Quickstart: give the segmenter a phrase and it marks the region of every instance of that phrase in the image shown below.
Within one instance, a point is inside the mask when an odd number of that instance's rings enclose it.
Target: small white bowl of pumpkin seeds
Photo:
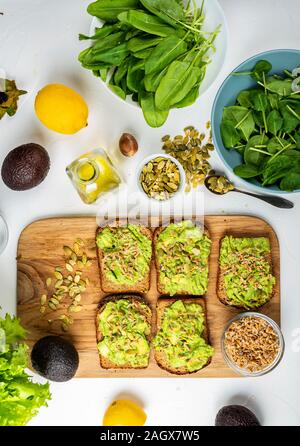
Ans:
[[[173,157],[169,155],[160,153],[149,156],[142,161],[137,170],[137,183],[140,191],[149,199],[162,202],[172,199],[176,196],[184,191],[186,178],[184,170],[181,164]]]

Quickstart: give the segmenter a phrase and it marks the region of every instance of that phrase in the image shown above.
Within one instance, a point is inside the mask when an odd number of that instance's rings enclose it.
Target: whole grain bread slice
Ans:
[[[249,310],[249,308],[244,306],[233,305],[227,295],[226,291],[224,278],[225,274],[224,268],[222,268],[219,261],[217,280],[217,294],[218,298],[222,304],[235,308],[240,309],[244,309]],[[271,253],[265,253],[263,258],[270,264],[270,272],[272,273],[273,270],[272,257]],[[271,294],[270,292],[269,300],[265,304],[260,307],[255,307],[255,309],[261,308],[265,305],[271,300],[275,293],[275,287],[274,286]],[[220,253],[221,249],[222,243],[224,239],[228,234],[220,240]],[[250,238],[250,236],[246,236],[244,237],[234,237],[237,238]],[[269,237],[264,237],[267,238]]]
[[[158,258],[156,249],[159,235],[162,233],[165,228],[166,227],[158,227],[154,232],[153,240],[154,246],[154,255],[156,268],[157,280],[157,288],[160,294],[168,294],[160,280],[160,271],[161,265]],[[190,293],[185,290],[178,290],[176,294],[181,295],[191,295]],[[210,235],[208,230],[205,226],[204,229],[203,234],[210,238]],[[209,257],[208,259],[208,267],[209,265]]]
[[[99,328],[99,317],[108,302],[114,302],[121,299],[125,299],[131,302],[136,304],[142,314],[144,314],[148,322],[151,333],[152,313],[151,308],[143,297],[138,295],[131,295],[121,294],[119,295],[112,295],[108,296],[101,300],[100,304],[98,305],[98,309],[96,317],[96,332],[97,344],[103,340],[103,335]],[[105,369],[142,369],[147,367],[134,367],[130,364],[125,364],[121,366],[114,363],[108,359],[99,354],[101,367]],[[149,315],[141,306],[141,304],[147,305],[150,310]],[[148,342],[151,343],[151,334],[147,338]]]
[[[152,259],[150,259],[149,266],[149,273],[143,277],[136,283],[132,285],[120,285],[111,281],[106,277],[104,272],[105,258],[103,251],[97,246],[98,262],[99,262],[100,276],[101,287],[104,292],[109,293],[143,293],[148,291],[150,287],[150,281],[151,265]],[[152,231],[146,227],[140,226],[142,233],[152,241]],[[96,234],[96,240],[99,233],[100,234],[104,227],[102,228],[98,228]],[[114,228],[110,226],[106,227]]]
[[[185,367],[173,369],[167,361],[167,357],[165,353],[154,349],[154,356],[157,363],[161,368],[173,374],[182,375],[190,374],[198,372],[197,370],[192,372],[188,371]],[[165,297],[158,299],[156,308],[157,314],[157,332],[159,331],[162,323],[163,316],[165,309],[171,305],[178,300],[181,296],[177,296],[174,298],[165,298]],[[182,297],[181,300],[186,304],[198,304],[203,308],[205,320],[205,325],[203,337],[208,345],[210,343],[209,338],[209,330],[208,326],[206,306],[205,299],[201,297],[193,298],[186,297]],[[212,362],[210,358],[204,366],[203,366],[201,370],[206,367]]]

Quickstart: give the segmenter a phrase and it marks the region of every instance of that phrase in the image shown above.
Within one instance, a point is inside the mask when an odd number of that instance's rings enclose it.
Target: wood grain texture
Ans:
[[[60,335],[72,341],[79,352],[80,363],[76,377],[178,377],[163,370],[156,364],[152,351],[149,368],[140,370],[105,370],[100,368],[96,342],[95,322],[97,307],[101,299],[107,295],[101,291],[95,240],[97,227],[96,217],[75,217],[73,218],[55,218],[37,221],[24,228],[19,240],[17,262],[18,274],[17,297],[17,312],[24,326],[29,332],[28,341],[31,347],[39,338],[48,335]],[[257,217],[232,215],[234,216],[205,216],[205,225],[209,231],[212,241],[212,249],[210,259],[208,291],[206,297],[208,323],[211,343],[215,349],[215,354],[210,365],[201,371],[190,375],[184,375],[188,378],[207,377],[234,377],[238,376],[226,365],[222,357],[220,341],[226,323],[240,311],[223,305],[219,300],[216,293],[220,241],[225,235],[242,236],[269,236],[272,251],[273,273],[276,278],[274,298],[260,310],[280,324],[280,257],[279,246],[276,234],[269,224]],[[65,312],[69,302],[64,303],[55,313],[48,308],[46,314],[41,315],[39,311],[41,295],[47,293],[45,282],[47,278],[52,276],[55,267],[64,265],[63,245],[71,246],[78,237],[85,241],[87,254],[92,259],[92,265],[85,274],[90,280],[90,285],[82,296],[83,310],[79,313],[74,313],[74,323],[67,334],[62,333],[59,324],[48,325],[47,319],[52,319]],[[150,291],[144,296],[151,306],[153,313],[153,334],[156,326],[156,305],[159,295],[157,291],[156,272],[154,262],[152,262]],[[204,219],[199,218],[199,223]]]

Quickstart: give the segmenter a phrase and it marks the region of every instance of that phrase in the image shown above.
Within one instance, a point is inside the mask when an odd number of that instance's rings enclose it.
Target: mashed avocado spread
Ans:
[[[153,342],[155,351],[162,352],[166,355],[169,366],[174,369],[179,368],[185,368],[189,373],[200,369],[207,364],[208,360],[213,356],[214,350],[211,346],[207,344],[203,336],[205,325],[205,316],[202,306],[198,304],[188,303],[185,304],[182,300],[178,300],[165,309],[162,318],[161,327]]]
[[[112,282],[121,285],[133,285],[144,279],[149,272],[152,253],[152,242],[147,236],[143,234],[141,227],[133,225],[129,225],[126,227],[113,228],[109,227],[104,228],[97,236],[97,246],[102,250],[104,257],[104,273],[107,279]]]
[[[271,265],[267,258],[270,251],[270,244],[268,238],[263,237],[253,238],[236,238],[231,236],[227,236],[222,240],[220,255],[220,264],[224,272],[224,284],[227,297],[229,301],[232,305],[241,306],[248,309],[256,308],[261,306],[269,300],[275,283],[275,278],[271,273]]]
[[[179,223],[170,225],[161,232],[158,238],[156,246],[156,254],[159,265],[159,279],[164,292],[170,295],[183,292],[194,295],[202,295],[207,291],[208,283],[208,259],[210,254],[211,240],[203,233],[202,229],[196,226],[190,221],[184,221]]]
[[[98,343],[98,349],[100,354],[118,366],[128,365],[132,367],[147,367],[149,359],[150,347],[147,338],[151,330],[150,323],[147,321],[151,319],[151,311],[148,306],[141,302],[137,302],[124,299],[120,299],[115,301],[111,301],[106,304],[104,310],[99,314],[98,318],[99,330],[103,336],[103,340]]]

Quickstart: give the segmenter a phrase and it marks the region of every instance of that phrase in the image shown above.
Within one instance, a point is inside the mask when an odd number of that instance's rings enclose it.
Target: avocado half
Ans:
[[[218,426],[233,426],[231,427],[238,426],[244,427],[253,426],[260,426],[260,423],[254,413],[244,406],[240,405],[228,405],[220,409],[216,417],[215,425]]]
[[[72,343],[58,336],[46,336],[37,341],[32,350],[31,355],[31,359],[32,367],[42,376],[52,381],[59,382],[64,382],[73,378],[78,368],[79,362],[79,358],[78,353]]]
[[[1,171],[2,178],[5,184],[11,189],[17,191],[24,191],[36,187],[44,180],[48,173],[50,168],[50,159],[46,150],[40,145],[33,143],[28,143],[20,146],[10,151],[4,160]]]

